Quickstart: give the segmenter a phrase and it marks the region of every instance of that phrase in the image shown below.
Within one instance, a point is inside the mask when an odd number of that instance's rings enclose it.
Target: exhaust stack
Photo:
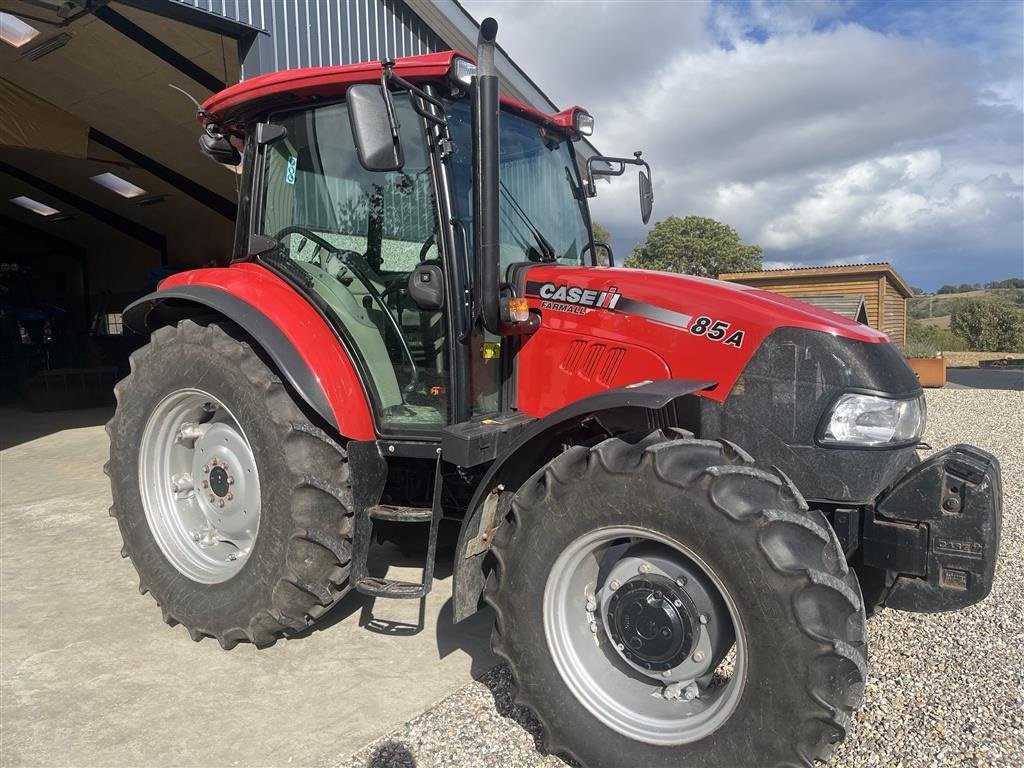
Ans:
[[[476,62],[477,68],[472,87],[473,109],[473,157],[475,182],[473,188],[474,234],[474,249],[476,261],[475,295],[477,299],[477,313],[487,330],[496,334],[501,333],[500,290],[499,192],[499,82],[494,64],[495,42],[498,26],[495,19],[488,17],[481,23],[477,43]]]

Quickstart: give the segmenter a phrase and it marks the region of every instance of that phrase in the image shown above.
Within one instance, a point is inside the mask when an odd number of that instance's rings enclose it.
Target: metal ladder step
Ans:
[[[371,576],[366,576],[356,580],[355,587],[359,593],[374,597],[398,599],[411,599],[423,597],[429,590],[429,585]]]
[[[430,508],[413,507],[382,504],[378,504],[369,507],[367,511],[371,518],[378,520],[402,523],[431,523],[434,511]]]

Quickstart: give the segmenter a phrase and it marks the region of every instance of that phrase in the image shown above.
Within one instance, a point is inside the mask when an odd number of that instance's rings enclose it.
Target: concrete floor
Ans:
[[[139,596],[134,568],[118,555],[121,543],[115,522],[108,517],[109,489],[101,468],[106,458],[105,409],[41,415],[0,407],[0,573],[0,766],[126,766],[331,765],[411,718],[497,663],[488,649],[491,616],[485,612],[454,628],[450,622],[450,577],[435,580],[434,591],[424,603],[422,629],[418,629],[420,606],[416,601],[374,601],[355,594],[348,595],[319,629],[259,652],[247,644],[225,653],[213,640],[191,643],[183,627],[167,628],[150,596]],[[442,578],[451,569],[439,564]]]

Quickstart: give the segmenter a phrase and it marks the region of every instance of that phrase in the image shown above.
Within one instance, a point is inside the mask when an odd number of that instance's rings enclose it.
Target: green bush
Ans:
[[[929,345],[939,351],[965,351],[969,348],[966,341],[949,330],[920,322],[913,319],[908,319],[907,336],[907,344],[918,343]]]
[[[981,300],[964,300],[956,308],[951,317],[950,330],[966,340],[970,349],[974,351],[999,352],[1024,352],[1024,311],[991,301]]]
[[[901,346],[901,350],[905,357],[910,358],[936,358],[942,350],[941,350],[933,344],[925,341],[914,341],[908,339],[907,343]]]

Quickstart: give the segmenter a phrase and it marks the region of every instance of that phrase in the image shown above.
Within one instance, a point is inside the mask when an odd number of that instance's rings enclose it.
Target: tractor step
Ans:
[[[379,598],[411,599],[425,597],[431,590],[435,563],[438,531],[442,515],[442,466],[440,449],[435,449],[436,461],[434,475],[432,507],[416,507],[381,503],[388,472],[388,464],[378,443],[369,441],[361,442],[349,441],[349,462],[353,477],[353,497],[355,509],[351,581],[359,593]],[[386,522],[390,524],[418,524],[429,523],[428,544],[421,583],[408,582],[369,575],[368,564],[375,522]]]
[[[413,507],[382,504],[378,504],[368,507],[369,517],[373,519],[401,523],[430,523],[434,514],[432,508]]]
[[[370,576],[366,576],[358,580],[355,584],[355,588],[359,593],[373,597],[397,599],[410,599],[421,598],[429,591],[429,587],[423,584]]]

